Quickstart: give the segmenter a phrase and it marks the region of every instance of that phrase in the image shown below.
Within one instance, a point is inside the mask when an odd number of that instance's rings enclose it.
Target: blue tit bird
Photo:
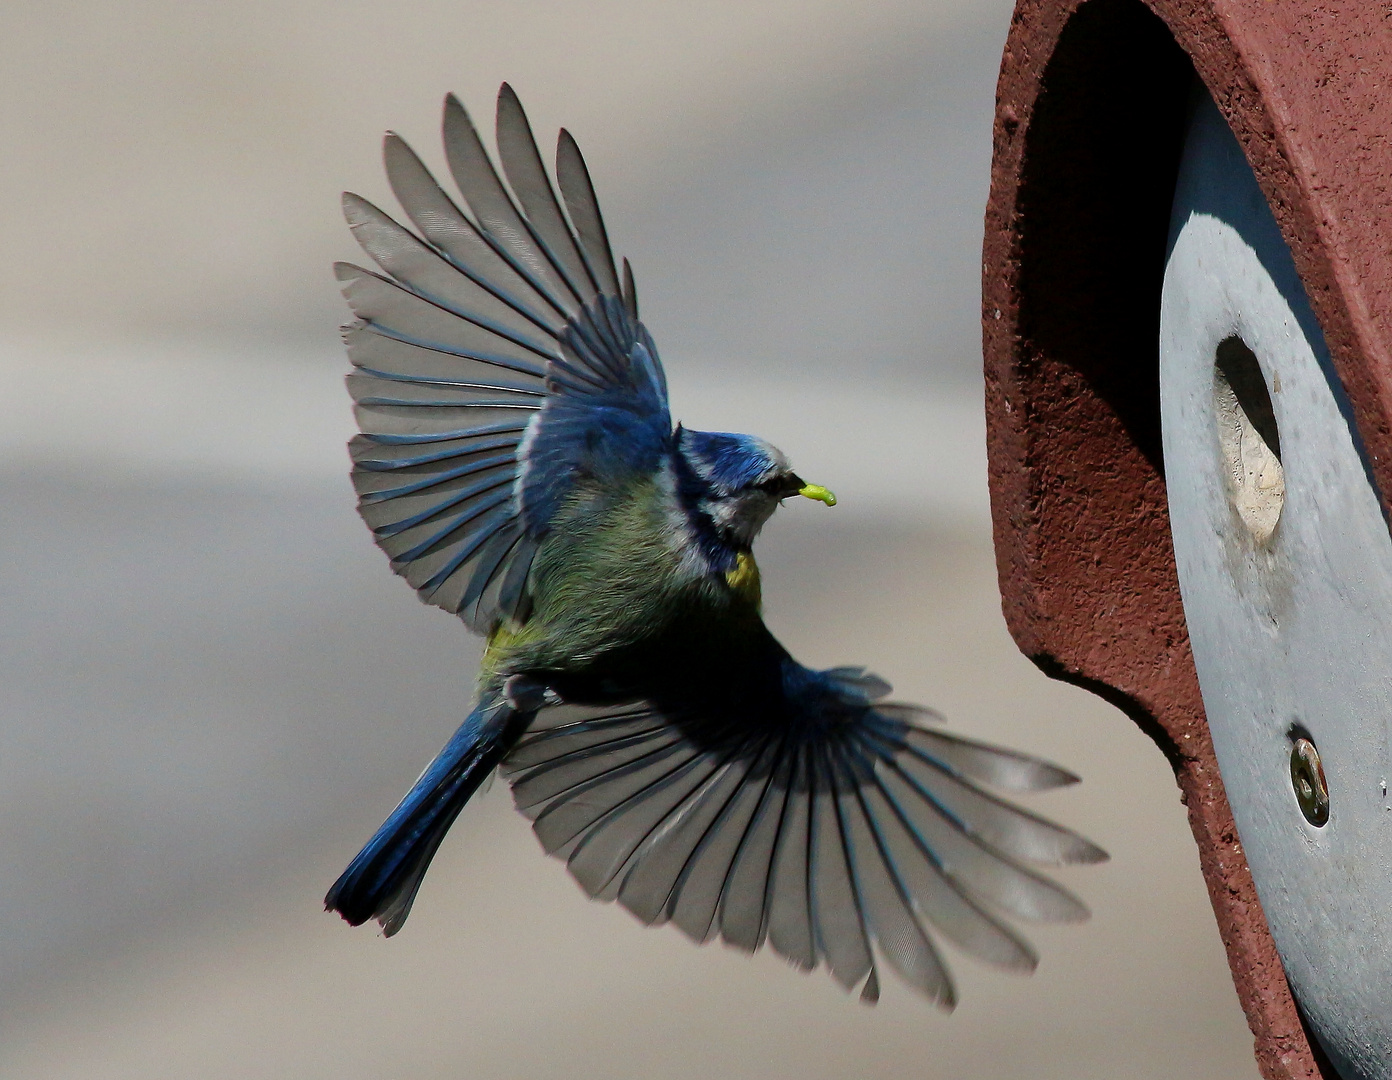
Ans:
[[[416,233],[355,194],[343,196],[348,225],[382,273],[343,263],[335,269],[357,320],[345,328],[360,433],[349,443],[361,515],[393,566],[427,602],[456,614],[487,641],[473,711],[328,893],[325,904],[355,926],[376,918],[389,936],[405,923],[431,859],[458,813],[496,767],[502,771],[546,851],[561,858],[590,896],[617,900],[646,924],[673,923],[698,943],[717,937],[750,953],[765,944],[802,970],[824,965],[841,985],[875,1001],[881,961],[932,1002],[951,1008],[955,990],[929,927],[986,962],[1031,971],[1037,956],[1008,920],[1075,921],[1087,916],[1078,898],[1025,864],[1096,862],[1106,855],[1083,837],[1008,803],[992,790],[1035,792],[1077,780],[1058,766],[946,732],[932,710],[886,700],[889,684],[857,667],[812,670],[799,664],[765,627],[753,543],[769,516],[789,497],[836,503],[830,491],[802,479],[779,450],[756,437],[673,426],[659,353],[640,316],[631,266],[616,268],[589,173],[572,136],[560,131],[552,186],[519,100],[505,83],[497,100],[496,141],[501,177],[458,99],[446,98],[443,125],[446,159],[467,210],[444,191],[402,139],[385,136],[386,175]]]

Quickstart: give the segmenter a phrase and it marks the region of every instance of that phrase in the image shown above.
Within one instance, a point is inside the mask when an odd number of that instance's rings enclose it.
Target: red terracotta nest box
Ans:
[[[1184,796],[1212,902],[1264,1077],[1392,1077],[1392,541],[1388,528],[1392,462],[1392,16],[1384,3],[1248,0],[1020,0],[1000,70],[983,272],[983,322],[992,509],[1004,614],[1020,648],[1050,675],[1090,688],[1130,715],[1168,754]]]

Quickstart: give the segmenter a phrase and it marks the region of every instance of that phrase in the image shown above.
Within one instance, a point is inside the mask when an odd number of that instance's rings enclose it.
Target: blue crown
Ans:
[[[764,440],[745,434],[697,431],[678,427],[678,447],[699,477],[714,488],[729,493],[751,486],[770,472],[787,468],[787,462],[781,453]]]

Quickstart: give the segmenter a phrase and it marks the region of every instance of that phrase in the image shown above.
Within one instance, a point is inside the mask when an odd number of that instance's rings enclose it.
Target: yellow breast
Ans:
[[[757,608],[761,605],[761,582],[759,570],[751,553],[741,552],[737,555],[735,567],[726,572],[727,583],[732,590],[748,603]]]

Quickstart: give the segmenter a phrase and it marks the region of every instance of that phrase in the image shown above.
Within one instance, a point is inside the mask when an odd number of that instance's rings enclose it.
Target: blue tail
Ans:
[[[429,863],[459,812],[516,740],[531,714],[520,714],[505,701],[482,700],[324,897],[326,910],[338,911],[348,923],[356,926],[376,917],[389,937],[404,924]]]

